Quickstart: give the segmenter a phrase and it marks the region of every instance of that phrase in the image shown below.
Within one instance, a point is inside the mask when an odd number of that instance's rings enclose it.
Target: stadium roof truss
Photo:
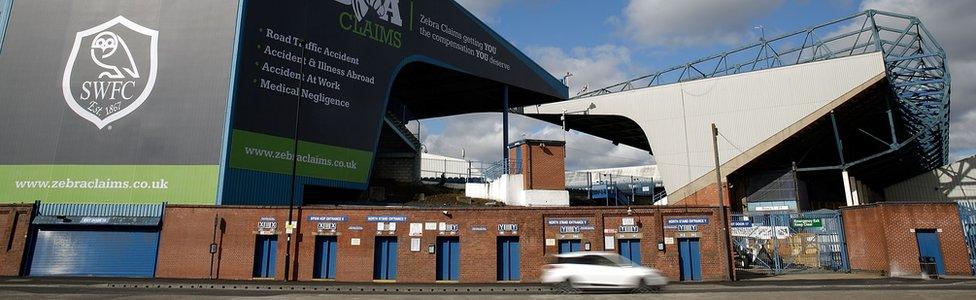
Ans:
[[[888,146],[887,150],[871,155],[850,160],[844,159],[841,139],[835,134],[839,157],[838,165],[805,167],[797,171],[841,170],[902,149],[908,150],[928,170],[945,164],[948,159],[948,124],[950,92],[950,80],[945,51],[917,17],[875,10],[868,10],[858,14],[768,39],[762,38],[756,43],[664,69],[655,73],[577,95],[572,100],[627,91],[635,89],[730,75],[877,52],[881,52],[884,60],[888,88],[892,99],[887,99],[887,117],[890,136],[879,136],[861,130],[864,134]]]

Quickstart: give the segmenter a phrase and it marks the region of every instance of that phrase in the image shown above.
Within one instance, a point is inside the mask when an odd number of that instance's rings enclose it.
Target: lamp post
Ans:
[[[717,126],[712,122],[711,126],[716,180],[716,185],[720,220],[723,232],[723,239],[726,249],[727,267],[727,271],[731,280],[733,278],[733,274],[731,256],[731,248],[729,234],[729,225],[726,221],[723,189],[717,141],[718,135],[719,134]]]

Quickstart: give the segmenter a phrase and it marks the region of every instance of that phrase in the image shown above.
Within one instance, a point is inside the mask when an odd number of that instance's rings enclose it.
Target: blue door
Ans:
[[[275,262],[277,250],[277,235],[257,235],[254,255],[253,277],[258,278],[275,278],[276,265]]]
[[[439,237],[437,240],[438,245],[437,258],[437,266],[436,279],[439,280],[458,281],[459,276],[460,263],[459,262],[460,251],[459,237]]]
[[[699,241],[696,237],[695,239],[679,239],[679,260],[681,272],[680,281],[701,281],[701,258]]]
[[[632,261],[635,265],[639,266],[641,264],[640,239],[621,239],[619,241],[618,250],[620,255]]]
[[[156,263],[159,235],[158,228],[140,228],[112,229],[85,227],[73,228],[41,228],[37,232],[30,269],[30,276],[95,276],[118,277],[153,277]]]
[[[509,237],[498,237],[497,246],[497,280],[502,281],[520,281],[520,247],[519,238],[517,237],[507,236]]]
[[[397,250],[398,246],[396,237],[376,237],[376,241],[374,247],[374,279],[381,280],[395,280],[397,271]]]
[[[577,252],[581,250],[581,241],[577,239],[578,240],[559,240],[559,246],[558,253],[563,254],[561,253],[566,253]]]
[[[521,174],[522,172],[522,150],[521,146],[518,146],[514,149],[516,150],[515,157],[515,170],[511,170],[508,174]],[[505,163],[508,164],[508,162]]]
[[[317,236],[315,246],[315,257],[313,273],[313,278],[320,279],[335,279],[336,273],[337,249],[337,238],[334,236]]]
[[[923,257],[931,257],[935,260],[937,272],[940,275],[944,275],[945,273],[939,238],[936,230],[916,230],[916,235],[920,259]]]

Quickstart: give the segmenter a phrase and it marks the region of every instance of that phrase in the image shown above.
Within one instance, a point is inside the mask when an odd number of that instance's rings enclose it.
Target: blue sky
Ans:
[[[934,34],[948,52],[953,79],[952,120],[950,142],[953,160],[976,153],[976,104],[971,95],[976,94],[976,42],[969,33],[976,25],[976,1],[962,0],[711,0],[457,0],[478,17],[553,74],[575,73],[570,80],[571,95],[585,86],[594,89],[650,73],[660,69],[757,41],[761,33],[755,26],[762,25],[767,36],[775,36],[851,15],[869,8],[898,12],[918,16]],[[463,147],[468,159],[497,160],[501,154],[501,127],[499,114],[474,114],[421,121],[421,139],[430,152],[458,157]],[[614,146],[608,141],[575,132],[563,133],[557,126],[523,117],[513,117],[510,134],[512,141],[521,137],[567,139],[567,169],[579,169],[650,164],[654,159],[646,152],[624,146]],[[492,130],[471,131],[473,125]]]
[[[487,20],[490,26],[518,47],[524,50],[528,47],[545,45],[564,48],[587,47],[609,44],[622,45],[634,49],[633,56],[635,63],[655,69],[665,67],[719,52],[741,44],[741,42],[667,46],[659,46],[629,39],[621,29],[622,14],[629,1],[542,0],[538,1],[517,1],[502,6]],[[757,41],[761,32],[753,26],[763,25],[770,36],[854,14],[859,6],[851,1],[803,1],[785,3],[777,7],[773,5],[768,6],[769,13],[761,13],[762,17],[746,23],[745,31]]]

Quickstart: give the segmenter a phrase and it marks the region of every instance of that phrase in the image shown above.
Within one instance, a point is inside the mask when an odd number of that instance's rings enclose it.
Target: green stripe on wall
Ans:
[[[0,165],[0,203],[31,203],[37,200],[50,203],[156,203],[167,202],[173,204],[215,204],[219,166],[215,165]]]
[[[361,183],[367,182],[368,172],[371,166],[372,152],[303,141],[298,144],[299,160],[296,173],[300,176],[310,177],[320,179],[330,179]],[[280,137],[241,130],[233,130],[230,158],[230,167],[258,171],[291,175],[294,155],[294,144],[293,139]]]

